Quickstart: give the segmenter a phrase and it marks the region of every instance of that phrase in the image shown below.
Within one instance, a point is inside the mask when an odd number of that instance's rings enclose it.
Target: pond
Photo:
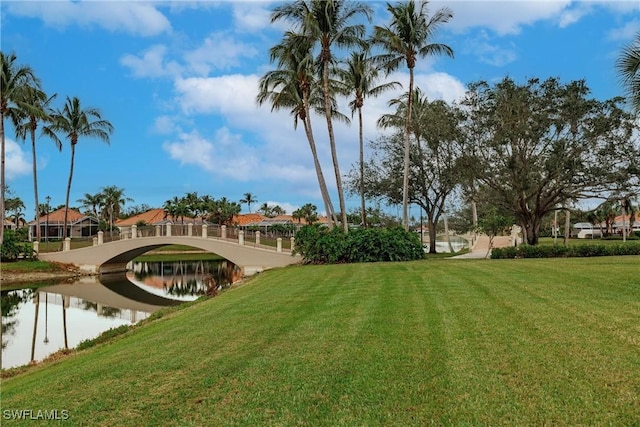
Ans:
[[[134,324],[148,317],[154,312],[164,307],[181,304],[225,287],[239,279],[241,273],[238,267],[226,260],[210,261],[146,262],[129,263],[130,270],[125,274],[83,277],[72,283],[62,283],[36,287],[27,285],[22,289],[1,292],[2,322],[2,357],[0,367],[5,369],[39,361],[62,349],[75,347],[83,341],[96,337],[106,330],[124,325]]]

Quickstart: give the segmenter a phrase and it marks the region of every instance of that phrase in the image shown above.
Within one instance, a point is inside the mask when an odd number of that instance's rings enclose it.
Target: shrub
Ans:
[[[20,238],[20,234],[13,230],[5,230],[2,246],[0,244],[0,261],[15,261],[22,256],[24,259],[35,259],[35,253],[33,249],[33,244],[29,242],[23,242]]]
[[[640,242],[626,242],[628,243],[615,245],[583,244],[568,247],[564,246],[548,246],[544,245],[536,246],[522,245],[518,247],[496,248],[492,250],[491,259],[534,258],[569,257],[587,257],[604,256],[627,255],[640,255]]]
[[[295,252],[301,254],[305,261],[311,263],[343,263],[389,261],[404,261],[424,258],[424,252],[420,243],[418,236],[401,228],[378,228],[356,229],[346,234],[338,227],[329,230],[318,225],[303,227],[296,235],[296,247]]]

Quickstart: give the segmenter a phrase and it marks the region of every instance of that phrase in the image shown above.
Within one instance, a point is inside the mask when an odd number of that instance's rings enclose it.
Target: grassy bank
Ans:
[[[640,257],[613,257],[592,259],[491,260],[434,260],[406,263],[321,266],[296,266],[264,273],[243,286],[143,325],[107,344],[98,346],[64,360],[44,365],[2,382],[2,409],[67,410],[73,425],[427,425],[634,425],[640,421],[640,274]]]

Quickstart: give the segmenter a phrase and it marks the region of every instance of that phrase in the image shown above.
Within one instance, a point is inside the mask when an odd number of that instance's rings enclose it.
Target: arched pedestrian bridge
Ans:
[[[125,271],[127,263],[140,255],[163,246],[172,245],[184,245],[216,254],[232,262],[242,269],[244,275],[248,276],[267,269],[286,266],[300,262],[300,258],[282,250],[281,240],[276,248],[269,248],[257,244],[253,246],[245,245],[243,236],[237,240],[233,240],[221,238],[211,238],[204,233],[203,237],[185,236],[159,236],[128,238],[107,243],[102,243],[100,238],[90,247],[70,250],[70,240],[65,241],[64,251],[38,254],[40,260],[72,264],[84,271],[95,273],[105,273]]]

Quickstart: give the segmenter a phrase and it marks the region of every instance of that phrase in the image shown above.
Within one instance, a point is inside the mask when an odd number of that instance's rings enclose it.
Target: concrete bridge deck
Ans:
[[[158,236],[130,238],[106,243],[100,243],[90,247],[70,250],[69,241],[65,242],[65,250],[60,252],[42,253],[37,256],[42,260],[75,265],[82,270],[93,273],[108,273],[125,271],[127,263],[140,255],[163,246],[172,245],[184,245],[210,252],[218,255],[232,262],[242,269],[243,275],[248,276],[272,268],[282,267],[300,262],[301,258],[288,252],[283,252],[280,244],[277,248],[270,249],[245,245],[243,238],[236,241],[220,238],[166,235]]]

